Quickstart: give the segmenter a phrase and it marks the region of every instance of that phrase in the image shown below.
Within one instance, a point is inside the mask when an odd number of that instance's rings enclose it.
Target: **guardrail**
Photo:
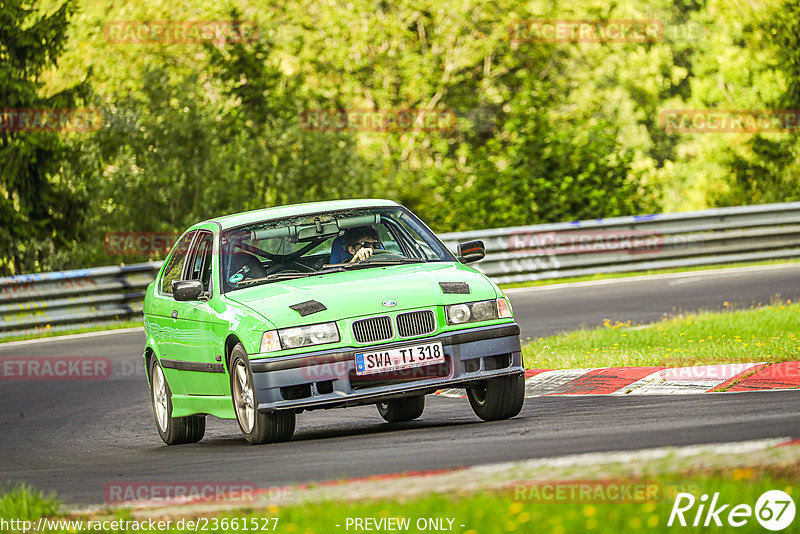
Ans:
[[[453,233],[441,236],[452,250],[458,242],[482,239],[487,247],[487,258],[473,265],[500,284],[618,272],[649,270],[800,257],[800,202],[711,209],[700,211],[623,217]]]
[[[452,233],[440,236],[452,251],[459,242],[482,239],[487,247],[487,258],[472,265],[501,284],[596,274],[790,258],[800,258],[800,202],[714,209],[690,212],[635,216]],[[118,267],[105,267],[0,278],[0,338],[45,330],[61,330],[116,322],[141,316],[144,288],[156,277],[161,261]]]
[[[46,330],[56,331],[116,322],[141,316],[145,288],[155,277],[162,262],[151,262],[126,266],[115,266],[14,276],[0,278],[0,338]]]

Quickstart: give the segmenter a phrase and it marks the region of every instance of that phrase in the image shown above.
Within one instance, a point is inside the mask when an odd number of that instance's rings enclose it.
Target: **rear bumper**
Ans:
[[[320,352],[251,362],[259,412],[266,412],[289,409],[314,409],[371,404],[412,393],[427,394],[444,387],[463,387],[500,376],[524,373],[518,324],[513,323],[468,329],[417,340],[391,343],[368,347],[370,351],[437,341],[442,343],[446,361],[444,365],[424,367],[369,377],[355,376],[355,353],[364,352],[365,348]]]

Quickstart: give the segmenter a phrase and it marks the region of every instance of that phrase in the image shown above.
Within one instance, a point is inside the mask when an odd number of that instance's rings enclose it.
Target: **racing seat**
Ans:
[[[248,279],[263,278],[267,276],[267,272],[259,259],[255,255],[245,252],[234,252],[231,256],[229,272],[228,277],[238,273],[243,275],[244,279]]]
[[[346,241],[343,234],[335,238],[332,243],[329,264],[345,263],[353,257],[348,251]]]

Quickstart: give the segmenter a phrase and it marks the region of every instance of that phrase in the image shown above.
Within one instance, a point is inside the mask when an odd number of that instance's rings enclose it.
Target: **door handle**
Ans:
[[[171,314],[171,318],[173,319],[177,319],[178,317],[178,312],[177,310],[173,310]]]

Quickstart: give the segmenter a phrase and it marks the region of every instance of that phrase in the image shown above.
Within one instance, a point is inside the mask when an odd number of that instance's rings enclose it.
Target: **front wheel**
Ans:
[[[524,402],[524,375],[519,374],[499,377],[488,380],[482,385],[467,388],[467,395],[474,413],[480,418],[486,421],[506,419],[519,415]]]
[[[390,423],[409,421],[417,418],[421,416],[424,410],[425,400],[424,395],[393,400],[377,404],[378,412],[384,420]]]
[[[161,439],[168,445],[198,442],[202,439],[205,431],[205,415],[199,415],[185,417],[172,417],[173,409],[171,391],[165,377],[162,367],[154,356],[151,365],[151,396],[157,428]]]
[[[237,344],[232,351],[230,369],[232,399],[238,423],[243,434],[250,444],[259,444],[281,442],[290,440],[295,430],[296,417],[294,411],[285,411],[266,413],[260,413],[257,409],[257,402],[252,374],[245,349],[241,344]]]

